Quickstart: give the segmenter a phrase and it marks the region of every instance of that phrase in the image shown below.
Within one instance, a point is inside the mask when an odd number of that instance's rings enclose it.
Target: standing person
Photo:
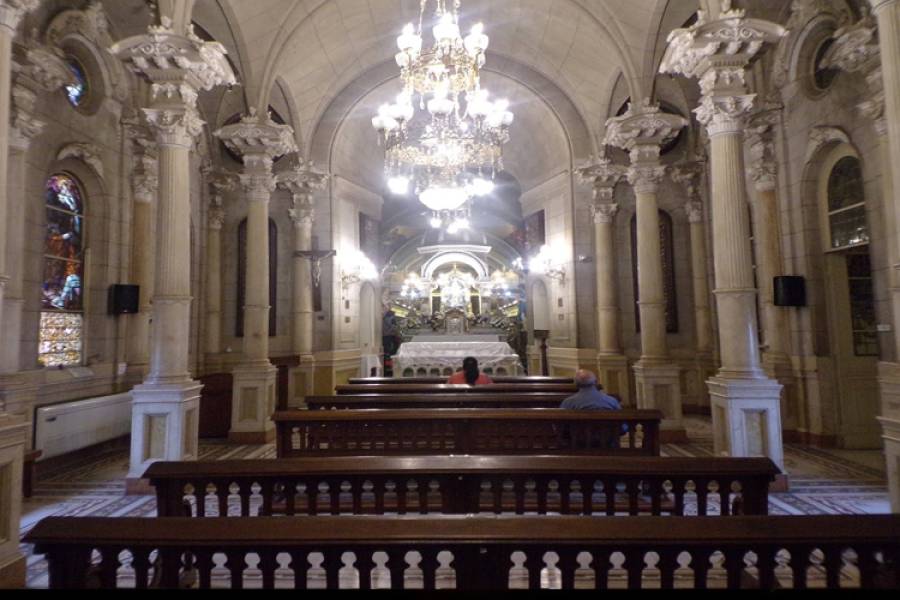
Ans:
[[[493,383],[492,379],[486,375],[480,372],[478,365],[477,359],[473,357],[466,357],[463,362],[462,370],[457,372],[448,379],[447,384],[454,384],[483,385]]]
[[[382,332],[384,353],[388,356],[393,356],[399,348],[399,325],[395,313],[390,309],[384,314]]]

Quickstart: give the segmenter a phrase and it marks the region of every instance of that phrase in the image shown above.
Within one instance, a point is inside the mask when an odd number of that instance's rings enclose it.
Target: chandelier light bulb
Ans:
[[[391,177],[388,181],[388,187],[392,194],[399,195],[404,195],[408,192],[409,186],[409,179],[401,176]]]
[[[484,28],[483,23],[478,23],[472,27],[470,34],[465,39],[464,43],[469,56],[474,57],[482,53],[487,49],[489,42],[489,37],[483,34]]]
[[[435,229],[439,229],[442,226],[443,222],[439,217],[434,217],[432,218],[431,218],[429,224],[430,222],[431,227]]]
[[[452,14],[448,12],[444,12],[439,22],[434,26],[432,30],[435,40],[442,44],[451,44],[460,38],[460,33],[459,26],[454,22],[454,18]]]
[[[427,207],[435,212],[448,211],[454,211],[461,207],[468,199],[468,194],[463,188],[453,187],[430,187],[422,192],[419,197],[420,201]]]
[[[485,196],[491,193],[495,187],[492,181],[480,177],[474,179],[472,183],[472,191],[474,196]]]
[[[397,45],[401,52],[413,55],[413,57],[417,56],[421,53],[422,43],[422,37],[415,33],[415,28],[412,23],[408,23],[404,28],[401,35],[397,39]]]

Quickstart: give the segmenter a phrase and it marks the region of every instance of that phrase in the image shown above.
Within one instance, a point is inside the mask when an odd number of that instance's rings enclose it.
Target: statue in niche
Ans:
[[[445,335],[466,335],[468,328],[468,321],[465,311],[457,308],[452,308],[447,310],[444,316],[445,326]]]

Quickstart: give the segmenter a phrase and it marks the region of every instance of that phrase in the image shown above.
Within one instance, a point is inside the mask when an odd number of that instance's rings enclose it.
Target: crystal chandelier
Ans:
[[[502,170],[502,147],[509,139],[508,130],[514,119],[507,100],[492,101],[487,90],[480,87],[480,75],[489,41],[482,24],[475,24],[465,39],[461,36],[459,22],[460,0],[435,0],[437,24],[432,27],[433,47],[423,49],[423,24],[426,8],[432,0],[421,0],[418,27],[408,23],[397,40],[398,52],[395,58],[400,69],[403,88],[393,104],[382,104],[372,122],[385,149],[385,167],[389,191],[399,195],[407,193],[412,183],[421,202],[433,212],[432,227],[454,222],[459,228],[468,224],[467,204],[471,197],[489,194],[493,189],[493,180],[497,171]]]

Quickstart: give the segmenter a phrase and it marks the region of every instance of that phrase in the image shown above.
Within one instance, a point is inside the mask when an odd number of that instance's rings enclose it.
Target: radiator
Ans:
[[[57,404],[38,408],[35,417],[35,448],[43,451],[42,460],[130,434],[131,425],[131,393],[113,395]]]

